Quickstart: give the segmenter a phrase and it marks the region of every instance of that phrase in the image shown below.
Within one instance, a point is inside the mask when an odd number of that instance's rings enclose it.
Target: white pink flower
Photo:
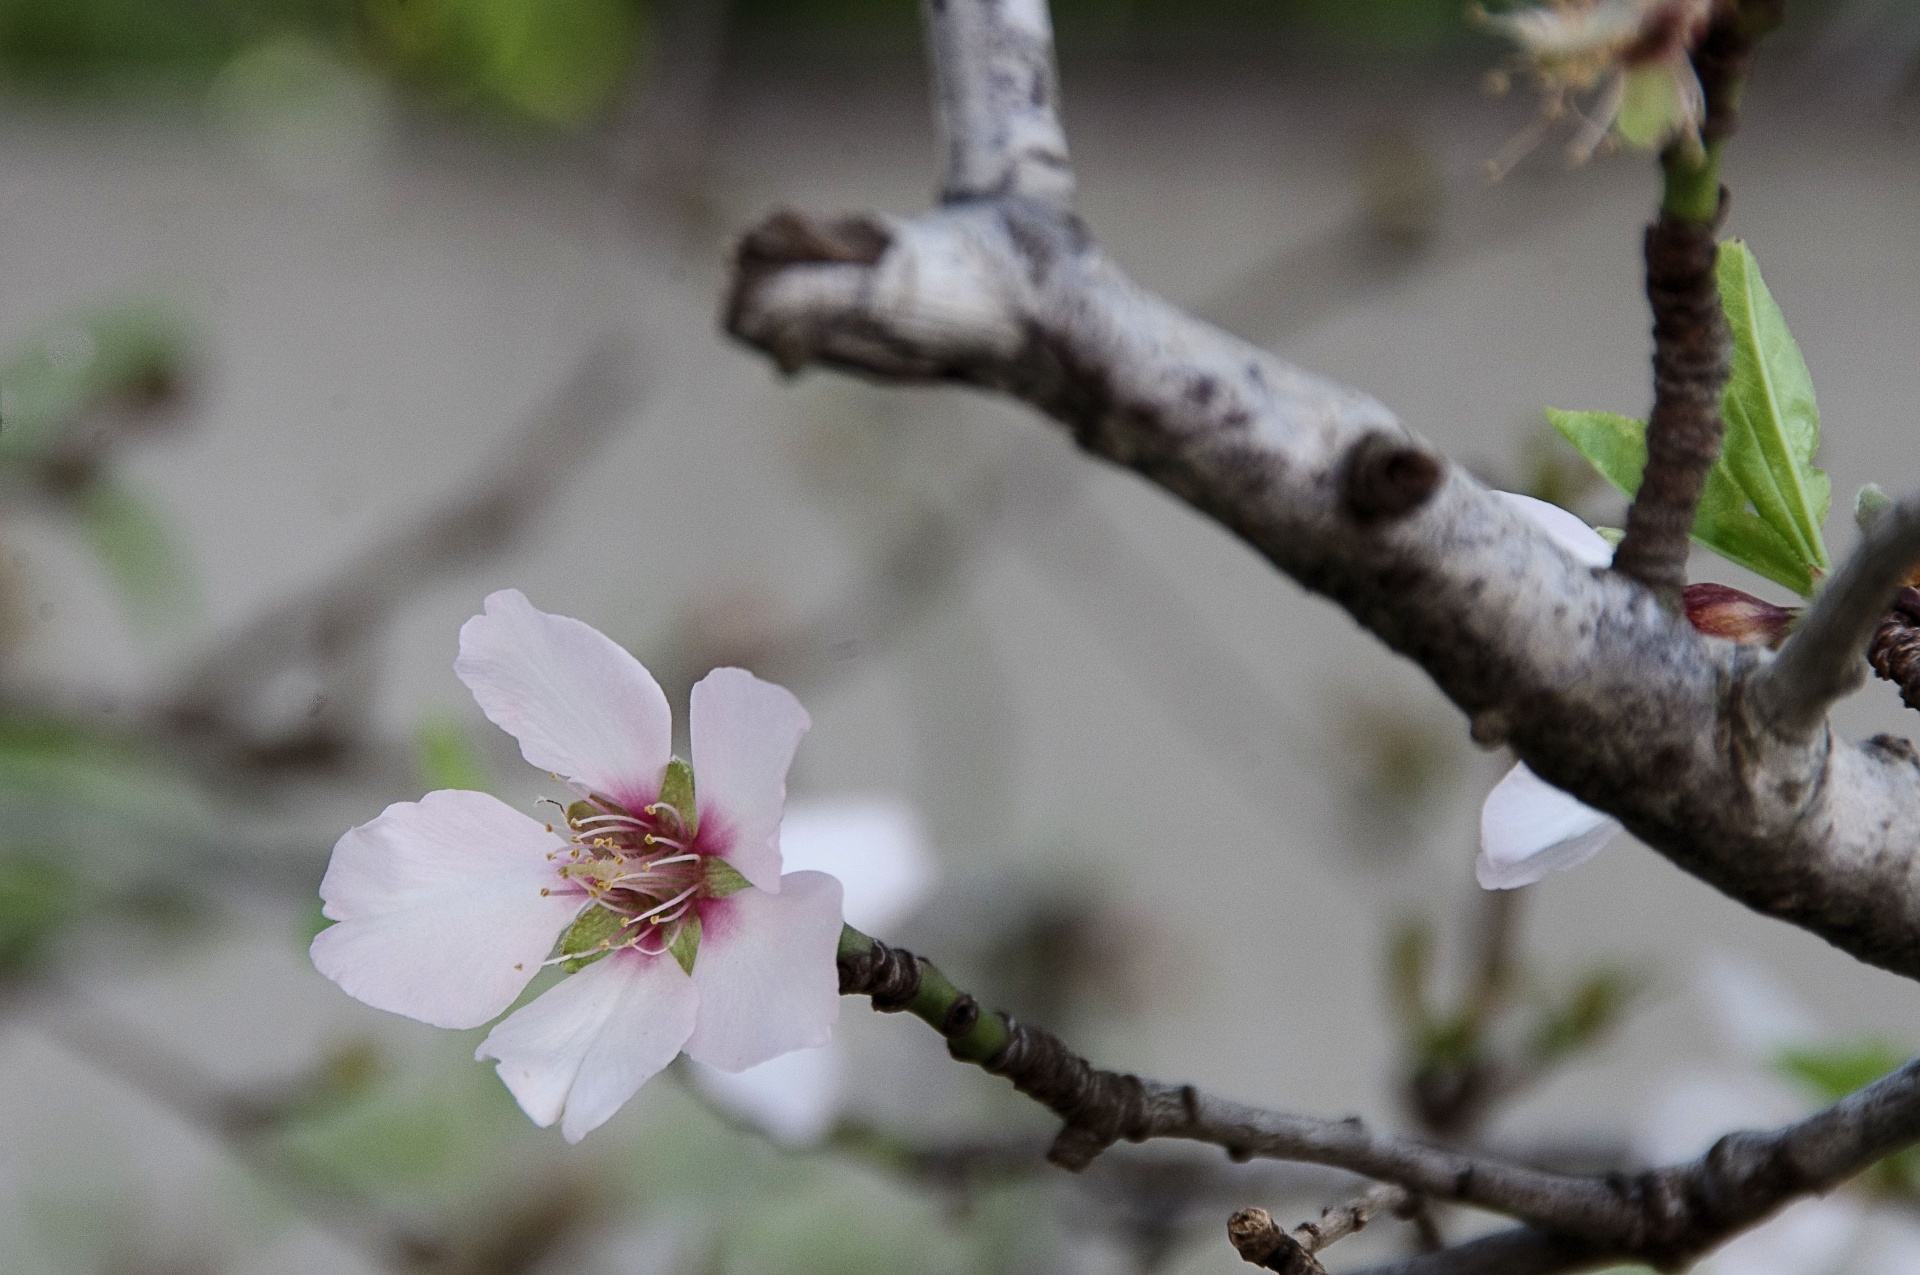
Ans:
[[[923,902],[936,883],[937,868],[914,810],[897,800],[844,800],[810,802],[790,809],[781,829],[781,848],[787,866],[829,873],[843,884],[845,922],[869,934],[889,934]],[[796,1146],[814,1143],[831,1131],[844,1105],[842,1041],[818,1048],[794,1051],[742,1072],[729,1073],[695,1064],[690,1075],[701,1091],[728,1113],[761,1129],[779,1143]]]
[[[1493,789],[1482,807],[1481,849],[1476,865],[1476,880],[1485,889],[1510,889],[1534,883],[1554,871],[1574,867],[1592,857],[1623,829],[1617,821],[1541,780],[1520,762]],[[1513,493],[1495,493],[1584,565],[1603,568],[1611,562],[1612,546],[1582,520],[1553,504]]]
[[[790,693],[738,669],[715,669],[692,690],[690,709],[692,769],[671,757],[671,715],[664,694],[647,670],[621,647],[581,621],[539,612],[518,590],[496,592],[462,629],[456,670],[491,721],[518,737],[525,759],[563,781],[575,796],[558,828],[533,819],[482,793],[446,790],[394,806],[340,838],[320,890],[331,925],[314,940],[311,956],[321,972],[370,1005],[451,1029],[477,1027],[507,1010],[544,965],[564,964],[571,975],[496,1025],[480,1047],[530,1117],[575,1142],[606,1119],[680,1052],[723,1071],[740,1071],[785,1053],[826,1044],[839,1009],[835,956],[841,925],[841,885],[823,872],[783,873],[779,838],[788,766],[810,719]]]
[[[1584,161],[1610,136],[1641,148],[1656,148],[1678,138],[1698,146],[1705,110],[1704,93],[1691,62],[1691,52],[1705,34],[1714,14],[1714,0],[1548,0],[1481,17],[1520,47],[1520,65],[1538,83],[1543,99],[1540,117],[1491,164],[1496,175],[1503,173],[1543,138],[1550,126],[1571,113],[1581,122],[1568,152],[1574,162]],[[1495,87],[1505,87],[1505,74],[1494,76]]]

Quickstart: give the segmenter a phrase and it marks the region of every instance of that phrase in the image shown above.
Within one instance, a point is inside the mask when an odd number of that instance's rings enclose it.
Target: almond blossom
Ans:
[[[1481,848],[1476,865],[1476,880],[1485,889],[1509,889],[1532,884],[1552,872],[1576,866],[1601,850],[1622,828],[1616,820],[1539,779],[1524,763],[1518,763],[1493,789],[1482,808]],[[1552,504],[1514,493],[1495,492],[1582,565],[1603,568],[1611,563],[1613,548],[1580,518]]]
[[[810,802],[790,809],[781,829],[781,849],[787,867],[822,871],[838,879],[844,887],[843,911],[846,923],[868,933],[889,933],[923,903],[936,884],[937,870],[915,811],[897,800],[844,800]],[[735,1074],[695,1063],[690,1074],[699,1090],[728,1113],[761,1129],[779,1143],[795,1146],[814,1143],[830,1131],[843,1106],[841,1041],[817,1048],[795,1051]]]
[[[1705,110],[1704,94],[1690,57],[1712,20],[1716,0],[1548,0],[1495,14],[1476,9],[1482,20],[1520,46],[1520,64],[1538,84],[1544,101],[1536,122],[1505,148],[1489,167],[1495,176],[1503,174],[1543,139],[1551,125],[1571,113],[1581,122],[1567,151],[1572,162],[1584,162],[1609,136],[1641,148],[1656,148],[1677,139],[1698,147]],[[1505,88],[1506,75],[1492,77],[1495,88]]]
[[[839,1008],[835,955],[841,927],[841,884],[825,872],[783,872],[779,840],[787,770],[810,719],[791,693],[736,668],[715,669],[693,689],[690,703],[691,767],[671,755],[671,711],[656,680],[632,655],[582,621],[540,612],[516,589],[493,593],[462,629],[456,671],[489,719],[518,738],[524,758],[565,784],[574,797],[555,824],[538,821],[483,793],[443,789],[394,806],[339,838],[320,890],[331,925],[315,938],[311,955],[320,971],[367,1004],[447,1028],[478,1027],[507,1010],[544,966],[560,964],[569,975],[499,1023],[479,1046],[531,1119],[577,1143],[680,1053],[730,1073],[827,1042]]]

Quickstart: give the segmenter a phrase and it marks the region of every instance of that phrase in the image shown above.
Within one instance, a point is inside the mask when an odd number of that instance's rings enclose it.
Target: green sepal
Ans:
[[[580,954],[578,958],[561,962],[561,968],[568,973],[575,973],[608,954],[614,941],[623,935],[623,915],[596,904],[579,916],[566,932],[561,941],[562,955]]]
[[[687,974],[692,974],[701,936],[702,926],[698,915],[690,914],[681,921],[668,949]]]
[[[680,757],[672,757],[666,768],[658,801],[673,808],[679,813],[689,837],[697,830],[694,776],[691,766]]]
[[[752,884],[729,863],[719,856],[705,856],[702,862],[705,875],[705,892],[708,897],[722,898],[748,888]]]
[[[1693,539],[1732,561],[1805,597],[1813,592],[1813,569],[1801,554],[1748,508],[1748,498],[1727,470],[1723,456],[1709,472],[1692,531]],[[1615,487],[1630,497],[1637,493],[1646,463],[1646,422],[1612,413],[1585,411],[1564,411],[1548,408],[1548,421]]]
[[[1645,150],[1657,148],[1684,125],[1686,114],[1685,104],[1671,72],[1663,64],[1628,72],[1623,78],[1621,103],[1614,120],[1614,132],[1627,144]]]

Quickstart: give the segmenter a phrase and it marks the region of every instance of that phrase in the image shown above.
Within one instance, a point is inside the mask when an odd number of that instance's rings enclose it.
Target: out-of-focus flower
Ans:
[[[1574,162],[1584,162],[1609,136],[1638,147],[1655,148],[1677,139],[1697,144],[1706,104],[1689,56],[1712,20],[1716,0],[1552,0],[1492,14],[1475,10],[1487,24],[1519,45],[1518,67],[1538,84],[1543,100],[1540,117],[1488,166],[1498,177],[1539,143],[1550,127],[1570,113],[1581,121],[1567,151]],[[1490,80],[1497,90],[1506,88],[1508,73],[1498,71]]]
[[[1495,786],[1482,807],[1481,850],[1476,863],[1476,880],[1485,889],[1509,889],[1531,884],[1552,872],[1576,866],[1601,850],[1622,827],[1618,822],[1541,780],[1523,763],[1519,763]],[[1497,492],[1512,508],[1532,522],[1577,561],[1593,568],[1610,564],[1613,548],[1580,518],[1554,505],[1515,493]]]
[[[543,965],[562,964],[571,975],[497,1025],[480,1047],[530,1117],[576,1141],[610,1117],[642,1084],[680,1053],[733,1072],[827,1041],[839,1004],[835,956],[841,924],[841,885],[823,872],[783,873],[779,836],[788,766],[810,719],[790,693],[738,669],[716,669],[693,688],[690,707],[693,766],[670,757],[671,715],[664,694],[646,668],[616,644],[581,621],[539,612],[516,590],[495,593],[462,629],[456,671],[492,722],[519,738],[524,758],[563,781],[578,798],[565,807],[564,835],[485,794],[446,789],[389,809],[340,838],[320,890],[332,925],[315,937],[315,966],[358,1000],[441,1027],[474,1028],[508,1009]]]
[[[1807,1095],[1778,1075],[1780,1059],[1815,1049],[1829,1037],[1812,1014],[1765,972],[1748,963],[1721,956],[1707,961],[1696,991],[1740,1067],[1679,1077],[1661,1091],[1646,1113],[1635,1147],[1649,1163],[1675,1163],[1701,1154],[1729,1131],[1778,1127],[1812,1114]],[[1825,1196],[1799,1200],[1765,1223],[1731,1241],[1695,1267],[1697,1275],[1885,1275],[1920,1270],[1920,1224],[1907,1209],[1891,1207],[1862,1191],[1843,1189]]]
[[[845,921],[864,932],[886,934],[922,904],[936,883],[937,869],[914,811],[903,803],[878,800],[841,800],[799,804],[790,809],[781,828],[781,848],[787,867],[825,872],[843,882]],[[822,1047],[791,1052],[739,1073],[729,1073],[695,1063],[691,1075],[701,1091],[731,1114],[755,1125],[784,1145],[812,1144],[830,1131],[841,1110],[843,1066],[837,1042]]]

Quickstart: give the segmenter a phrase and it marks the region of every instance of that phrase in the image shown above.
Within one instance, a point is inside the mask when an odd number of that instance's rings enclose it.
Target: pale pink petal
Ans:
[[[1481,817],[1481,850],[1475,869],[1479,884],[1486,889],[1509,889],[1531,884],[1554,872],[1576,866],[1596,854],[1621,828],[1618,822],[1538,778],[1523,763],[1515,765],[1486,798]]]
[[[442,789],[415,803],[398,803],[339,838],[320,889],[324,915],[338,922],[316,935],[310,950],[317,969],[366,1004],[442,1027],[473,1028],[500,1014],[517,998],[586,899],[565,886],[550,855],[566,843],[540,823],[483,793]]]
[[[575,1142],[610,1118],[646,1081],[672,1061],[694,1028],[698,995],[693,983],[671,956],[645,956],[630,949],[612,954],[570,976],[496,1026],[476,1052],[477,1060],[498,1059],[497,1071],[527,1115],[544,1128],[559,1119],[566,1141]]]
[[[696,1086],[727,1113],[758,1127],[783,1145],[798,1146],[816,1142],[830,1130],[838,1113],[840,1094],[840,1060],[838,1046],[831,1044],[819,1048],[795,1050],[738,1073],[730,1073],[695,1062],[691,1072]]]
[[[807,870],[824,871],[842,882],[844,921],[868,933],[884,935],[914,911],[928,896],[936,883],[938,870],[915,812],[904,802],[877,800],[845,800],[797,804],[789,809],[779,831],[782,866],[789,872]]]
[[[712,832],[725,848],[720,852],[749,882],[768,892],[780,890],[781,861],[778,837],[784,804],[786,775],[799,742],[812,723],[792,693],[738,668],[715,669],[692,688],[689,719],[692,758],[703,843]]]
[[[455,669],[489,719],[518,739],[526,761],[634,808],[655,799],[671,752],[671,715],[665,696],[651,674],[628,652],[581,620],[539,612],[519,590],[502,590],[485,599],[484,612],[463,624]]]
[[[1605,567],[1611,563],[1614,550],[1596,531],[1581,519],[1556,505],[1516,493],[1497,491],[1493,494],[1500,497],[1579,561],[1588,566]]]
[[[817,871],[785,875],[779,895],[752,888],[702,905],[703,932],[692,976],[700,994],[698,1022],[684,1049],[693,1059],[725,1071],[738,1072],[790,1051],[826,1045],[839,1012],[837,953],[841,925],[841,886],[835,879]]]

